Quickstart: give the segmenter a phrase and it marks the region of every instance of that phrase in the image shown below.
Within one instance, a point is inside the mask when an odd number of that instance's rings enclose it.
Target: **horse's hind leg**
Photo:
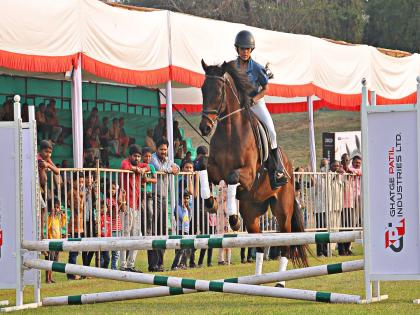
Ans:
[[[278,194],[277,199],[273,199],[271,203],[271,208],[277,219],[278,226],[277,230],[284,233],[299,232],[304,232],[303,219],[301,211],[295,200],[293,188],[293,184],[289,183],[283,187]],[[305,245],[299,245],[297,246],[289,246],[281,247],[281,256],[290,258],[293,264],[302,267],[308,266],[306,254],[307,246]]]
[[[243,218],[244,223],[248,233],[261,233],[260,220],[260,215],[266,212],[267,204],[263,203],[259,203],[248,201],[242,201],[241,199],[240,206],[240,212]],[[256,274],[262,274],[262,266],[264,254],[264,247],[256,247]]]

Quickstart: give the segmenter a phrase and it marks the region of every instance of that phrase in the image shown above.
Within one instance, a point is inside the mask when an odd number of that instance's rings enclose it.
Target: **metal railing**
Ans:
[[[197,173],[180,173],[176,176],[158,172],[156,184],[146,183],[145,178],[151,175],[140,176],[126,170],[99,168],[59,169],[59,175],[49,174],[47,181],[41,189],[43,199],[51,210],[56,200],[58,212],[56,215],[61,217],[63,222],[62,235],[69,238],[82,237],[98,237],[138,235],[174,235],[187,233],[192,235],[205,234],[221,234],[231,232],[226,215],[226,187],[223,183],[213,187],[213,195],[218,199],[219,209],[215,215],[205,211],[204,202],[200,195],[199,182]],[[363,226],[362,217],[360,176],[347,174],[303,172],[294,174],[296,200],[300,205],[304,218],[306,231],[325,231],[360,230]],[[260,219],[260,227],[263,232],[277,232],[277,221],[269,209]],[[188,219],[181,217],[177,207],[181,204],[185,189],[191,193],[189,208]],[[50,211],[43,210],[41,222],[44,237],[48,236],[48,216]],[[189,224],[188,230],[182,224]],[[244,226],[240,232],[246,232]]]

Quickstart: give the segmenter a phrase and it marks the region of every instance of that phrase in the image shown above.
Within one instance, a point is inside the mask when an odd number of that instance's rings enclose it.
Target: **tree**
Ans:
[[[420,4],[418,0],[402,0],[398,1],[386,0],[372,0],[367,2],[366,14],[368,15],[368,22],[365,31],[364,41],[371,45],[386,48],[396,49],[414,52],[420,52]]]
[[[420,50],[420,9],[419,0],[401,0],[397,1],[389,0],[123,0],[127,4],[136,5],[169,10],[209,18],[245,24],[271,30],[293,33],[313,35],[319,37],[346,41],[352,43],[363,43],[386,48],[405,50],[415,52]]]

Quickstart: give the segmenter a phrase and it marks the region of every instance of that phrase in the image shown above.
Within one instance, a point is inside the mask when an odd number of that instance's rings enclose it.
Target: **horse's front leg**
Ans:
[[[201,168],[201,171],[199,171],[200,187],[200,192],[201,196],[204,200],[204,205],[206,210],[210,213],[216,213],[218,208],[217,199],[212,195],[212,191],[210,188],[212,184],[216,184],[221,181],[221,177],[218,170],[209,163],[208,165],[203,162],[202,166],[206,166]]]
[[[238,231],[240,228],[240,222],[238,212],[237,200],[236,198],[238,185],[239,186],[246,191],[250,191],[252,186],[252,171],[248,168],[242,167],[244,168],[239,168],[232,171],[228,174],[227,179],[228,188],[227,189],[227,212],[229,219],[229,223],[233,231]]]

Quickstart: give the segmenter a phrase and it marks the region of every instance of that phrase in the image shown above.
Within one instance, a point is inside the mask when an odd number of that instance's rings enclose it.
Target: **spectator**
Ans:
[[[109,167],[109,146],[111,138],[110,135],[110,131],[108,127],[109,119],[108,117],[103,117],[103,123],[100,129],[99,137],[101,149],[101,159],[104,165],[104,166]]]
[[[85,194],[84,188],[85,184],[85,180],[83,172],[77,172],[73,174],[73,185],[72,189],[68,191],[67,200],[68,206],[71,210],[71,215],[68,221],[67,230],[69,238],[76,238],[74,237],[83,238],[84,236],[84,222],[85,214],[84,216]],[[78,252],[69,252],[68,263],[71,264],[76,264],[77,260]],[[71,274],[67,274],[67,280],[76,280],[81,278]]]
[[[207,147],[203,146],[198,146],[196,153],[196,158],[193,162],[194,171],[199,171],[206,168],[206,160],[208,155],[208,151]],[[200,207],[199,202],[196,201],[193,208],[193,221],[191,234],[199,234],[199,232],[203,233],[203,230],[199,228],[201,224],[200,215],[200,210],[199,212]],[[195,261],[195,249],[193,249],[191,254],[190,263],[190,267],[193,268],[196,266]],[[202,251],[200,249],[200,257]],[[205,226],[201,226],[202,229]],[[204,253],[205,255],[205,249]]]
[[[113,196],[110,200],[106,200],[108,210],[111,214],[111,225],[112,237],[122,237],[122,223],[121,218],[122,214],[126,211],[126,191],[122,188],[117,195],[117,187],[115,183],[112,183],[111,192],[112,196]],[[119,259],[119,251],[111,251],[111,267],[112,271],[117,269],[117,263]]]
[[[174,121],[173,124],[173,132],[174,148],[174,152],[176,152],[180,151],[181,153],[181,155],[186,152],[186,142],[183,138],[180,131],[178,121]]]
[[[166,123],[165,118],[159,118],[158,123],[155,127],[153,133],[153,140],[156,144],[165,137],[166,133],[165,134]]]
[[[341,211],[341,215],[340,224],[342,229],[339,231],[346,231],[350,224],[351,216],[353,212],[354,193],[352,185],[353,181],[351,176],[352,172],[349,167],[350,162],[349,155],[346,153],[341,156],[341,165],[339,171],[340,174],[344,174],[343,201],[343,207]],[[337,243],[338,251],[340,256],[347,256],[350,252],[350,242],[346,242],[344,243]]]
[[[148,130],[147,128],[147,134],[145,138],[145,146],[149,147],[154,153],[156,150],[156,145],[153,139],[153,129],[149,128]]]
[[[327,227],[326,217],[327,211],[327,180],[326,175],[329,167],[324,164],[329,161],[326,159],[322,159],[320,165],[320,171],[324,174],[317,174],[317,181],[315,187],[315,218],[316,228],[318,232],[325,231]],[[328,257],[328,243],[317,243],[316,246],[317,257]]]
[[[150,172],[145,174],[145,180],[146,184],[142,188],[142,192],[144,192],[146,197],[145,200],[145,205],[146,213],[145,211],[146,219],[146,235],[157,235],[157,231],[153,231],[153,225],[152,227],[153,219],[153,200],[152,185],[157,183],[157,179],[156,170],[153,164],[150,164],[153,152],[151,148],[144,147],[142,151],[143,160],[142,161],[149,166]]]
[[[199,171],[206,168],[203,166],[205,166],[206,160],[208,156],[208,150],[206,146],[199,146],[197,149],[196,153],[196,157],[194,161],[194,171]]]
[[[153,153],[152,149],[148,147],[144,147],[142,151],[143,160],[142,161],[149,166],[150,172],[146,174],[145,180],[146,184],[142,188],[142,193],[145,193],[145,198],[143,199],[145,203],[143,207],[142,213],[146,216],[146,235],[157,235],[157,231],[154,231],[153,221],[154,217],[154,212],[153,205],[154,201],[152,189],[152,185],[157,183],[157,179],[156,170],[153,164],[151,164],[152,153]],[[155,267],[153,265],[154,261],[154,250],[147,250],[148,258],[148,269],[149,271]]]
[[[182,175],[178,182],[178,204],[182,206],[183,199],[182,197],[185,191],[188,191],[192,197],[193,198],[198,196],[198,173],[194,181],[194,175],[193,162],[191,161],[187,161],[181,166],[182,168],[182,172],[187,173]],[[193,205],[193,200],[191,200],[191,210]]]
[[[218,215],[217,220],[218,218],[217,234],[226,234],[232,232],[228,221],[226,201],[227,199],[227,187],[223,179],[219,184],[217,198],[218,206],[219,204],[218,211]],[[230,248],[219,248],[218,255],[218,265],[230,265],[231,263],[232,252]]]
[[[3,104],[3,108],[0,111],[0,121],[13,121],[14,119],[14,113],[13,104],[13,100],[9,99],[10,100],[6,100]]]
[[[185,156],[182,160],[181,163],[182,166],[185,162],[192,162],[192,157],[191,159],[192,154],[191,151],[187,151]]]
[[[335,228],[340,226],[340,217],[342,206],[343,198],[342,200],[343,194],[343,180],[342,175],[338,173],[340,166],[340,162],[336,160],[331,163],[330,168],[329,177],[330,191],[328,196],[328,200],[331,220],[331,227]]]
[[[139,146],[134,144],[129,147],[129,157],[121,162],[121,169],[134,172],[128,176],[123,176],[126,174],[122,174],[121,181],[123,187],[127,195],[127,207],[126,211],[122,213],[123,229],[123,236],[127,237],[130,236],[140,236],[140,207],[139,203],[140,197],[140,192],[141,178],[146,172],[151,170],[146,163],[141,163],[141,150]],[[135,272],[141,272],[134,267],[137,254],[137,250],[130,250],[128,253],[128,257],[126,257],[126,251],[121,251],[120,258],[120,270]]]
[[[54,205],[49,204],[48,209],[49,207],[49,212],[47,220],[47,239],[62,239],[62,228],[64,228],[66,224],[66,216],[62,211],[60,202],[56,197],[54,200]],[[44,256],[46,260],[57,262],[59,258],[59,251],[49,251],[47,256]],[[52,280],[52,271],[46,271],[46,283],[51,284],[56,282]]]
[[[186,190],[183,194],[183,197],[179,203],[176,208],[178,232],[179,235],[188,235],[190,227],[189,228],[191,217],[191,196],[190,192]],[[175,270],[179,267],[182,269],[186,269],[186,263],[188,254],[189,256],[190,249],[180,249],[175,251],[175,256],[172,265],[171,270]],[[182,263],[179,264],[180,258]]]
[[[29,122],[29,116],[28,107],[28,103],[24,102],[26,103],[23,103],[21,111],[21,116],[22,122]]]
[[[97,184],[94,178],[94,174],[90,172],[85,174],[85,184],[83,188],[84,196],[84,210],[86,229],[84,235],[86,237],[95,237],[98,235],[97,230],[96,210],[97,190]],[[82,262],[84,266],[90,266],[93,257],[95,252],[91,251],[87,252],[85,250],[82,254]]]
[[[46,117],[46,123],[50,131],[50,136],[49,138],[55,143],[63,144],[64,138],[71,134],[71,130],[72,129],[61,126],[58,119],[55,106],[56,104],[55,100],[52,99],[47,106],[45,113]],[[53,135],[53,130],[56,130],[55,134],[59,135],[54,139],[53,140],[52,133]],[[58,133],[59,128],[62,129]]]
[[[96,107],[92,108],[91,112],[85,124],[85,125],[89,127],[94,128],[98,126],[99,126],[99,120],[98,109],[99,108]]]
[[[69,168],[68,160],[64,159],[63,159],[61,164],[61,168]]]
[[[51,157],[52,155],[53,148],[50,142],[46,140],[42,140],[40,144],[40,151],[37,157],[38,165],[38,173],[40,188],[41,196],[40,194],[41,212],[41,238],[44,238],[44,233],[45,221],[44,221],[47,204],[48,201],[47,198],[51,198],[53,192],[51,191],[48,192],[48,173],[53,171],[54,177],[54,181],[59,190],[60,188],[61,179],[59,177],[59,170],[52,161]]]
[[[156,203],[157,212],[158,232],[162,235],[166,234],[166,230],[168,217],[168,213],[166,211],[167,207],[168,183],[168,175],[160,179],[155,187],[157,204]],[[151,162],[157,171],[175,175],[179,173],[179,168],[176,164],[169,160],[167,156],[168,142],[166,139],[162,139],[157,142],[157,151],[152,156]],[[164,250],[153,250],[153,258],[150,264],[149,271],[164,271],[163,266]],[[159,225],[161,221],[163,224]]]
[[[125,157],[126,155],[127,149],[129,145],[135,143],[135,139],[134,138],[130,138],[127,134],[124,127],[124,118],[122,117],[119,118],[120,138],[119,140],[122,151],[121,155]]]
[[[35,117],[37,125],[37,132],[41,139],[45,139],[49,133],[49,126],[47,126],[45,113],[46,107],[44,103],[40,103],[37,110],[36,109]],[[55,134],[54,136],[55,138],[57,137],[58,138]]]
[[[101,143],[99,138],[100,134],[100,127],[95,127],[90,135],[89,128],[86,132],[86,136],[90,138],[88,138],[90,148],[93,150],[94,155],[95,159],[101,159],[101,163],[102,162],[101,155]]]
[[[320,163],[320,171],[323,172],[328,172],[329,170],[329,162],[327,158],[323,158]]]
[[[118,158],[120,155],[120,129],[119,122],[117,118],[114,118],[112,121],[112,126],[110,130],[109,131],[109,136],[110,138],[109,145],[111,145],[114,149],[115,154]]]

